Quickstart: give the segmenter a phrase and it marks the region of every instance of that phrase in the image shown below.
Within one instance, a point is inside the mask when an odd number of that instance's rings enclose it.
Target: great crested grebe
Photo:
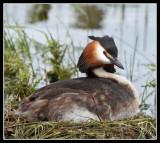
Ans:
[[[89,43],[83,51],[80,57],[77,65],[79,69],[82,73],[85,73],[89,76],[78,78],[58,81],[39,89],[32,94],[24,100],[17,111],[18,115],[25,118],[30,121],[47,120],[52,120],[57,121],[61,120],[66,121],[70,120],[79,121],[85,121],[90,119],[99,120],[112,120],[125,118],[133,116],[138,113],[139,109],[139,96],[137,91],[130,81],[120,75],[114,74],[115,70],[114,65],[118,66],[119,68],[123,69],[122,64],[117,60],[118,51],[113,39],[109,36],[99,37],[89,36],[93,41]]]

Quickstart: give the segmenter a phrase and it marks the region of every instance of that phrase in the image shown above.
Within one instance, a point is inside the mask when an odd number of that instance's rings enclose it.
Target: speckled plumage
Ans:
[[[77,105],[78,107],[82,107],[86,108],[90,112],[100,116],[102,120],[103,119],[115,119],[118,117],[119,113],[128,115],[128,112],[135,111],[137,110],[136,100],[131,90],[127,87],[117,84],[117,82],[109,79],[101,78],[76,78],[78,79],[73,79],[55,82],[38,90],[25,100],[20,107],[18,111],[25,115],[23,116],[31,120],[35,121],[40,120],[63,120],[63,114],[68,111],[71,107],[71,105]],[[26,110],[29,114],[25,114]],[[131,107],[132,105],[132,109],[128,108]],[[131,111],[126,110],[128,109]],[[95,104],[96,101],[96,106]]]

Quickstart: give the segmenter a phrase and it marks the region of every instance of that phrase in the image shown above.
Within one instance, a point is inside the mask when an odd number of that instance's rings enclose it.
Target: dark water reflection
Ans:
[[[33,4],[31,8],[29,9],[27,17],[27,21],[30,23],[34,23],[43,21],[47,21],[48,19],[48,15],[50,8],[51,10],[51,5],[49,4]]]
[[[74,12],[75,16],[75,21],[74,25],[76,28],[89,29],[97,29],[102,28],[102,21],[104,18],[104,11],[99,7],[95,5],[73,5]]]

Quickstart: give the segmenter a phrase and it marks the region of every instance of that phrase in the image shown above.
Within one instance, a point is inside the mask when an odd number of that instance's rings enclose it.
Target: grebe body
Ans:
[[[139,96],[137,91],[130,81],[123,77],[114,73],[115,72],[114,65],[115,65],[123,69],[122,64],[117,60],[118,51],[112,38],[106,36],[101,38],[99,37],[89,36],[93,41],[89,43],[82,53],[80,57],[78,62],[78,66],[80,71],[87,74],[89,77],[83,77],[74,79],[64,80],[58,81],[37,90],[30,96],[25,99],[18,109],[17,114],[31,121],[48,120],[60,121],[61,120],[66,121],[70,120],[79,121],[85,121],[90,119],[97,120],[113,120],[125,118],[133,116],[137,114],[139,110]]]

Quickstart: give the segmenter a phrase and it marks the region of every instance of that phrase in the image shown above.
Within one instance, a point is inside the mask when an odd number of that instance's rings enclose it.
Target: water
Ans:
[[[148,68],[143,64],[148,64],[152,63],[156,64],[156,60],[157,36],[156,38],[157,32],[157,14],[156,16],[157,9],[156,4],[127,4],[123,5],[117,4],[93,4],[100,8],[104,11],[104,15],[101,29],[95,29],[91,30],[81,29],[73,27],[73,23],[75,22],[76,18],[73,10],[71,4],[51,4],[52,8],[49,12],[49,17],[48,21],[44,22],[40,22],[33,24],[29,24],[26,19],[28,11],[32,4],[4,4],[4,22],[10,25],[14,25],[16,21],[20,25],[28,27],[26,31],[28,35],[41,43],[46,43],[44,35],[37,31],[35,29],[47,32],[47,27],[54,38],[59,40],[62,44],[70,44],[71,40],[72,39],[76,48],[75,58],[75,62],[77,63],[80,53],[86,45],[89,40],[87,37],[89,35],[101,36],[106,34],[113,37],[117,46],[119,50],[119,54],[118,56],[121,62],[124,66],[126,70],[123,70],[116,68],[117,72],[131,80],[132,78],[132,81],[140,93],[142,95],[144,88],[140,87],[146,84],[147,81],[156,78],[156,73],[151,72],[150,74]],[[147,102],[152,105],[151,106],[150,110],[147,110],[147,114],[150,114],[154,116],[152,111],[154,111],[155,105],[154,100],[155,96],[150,96]],[[44,81],[38,86],[41,87],[45,85]],[[40,63],[42,68],[49,68],[44,65]],[[36,59],[34,63],[35,68],[37,64],[37,60]],[[134,65],[133,74],[130,70]],[[133,64],[133,55],[136,57]],[[138,51],[134,54],[134,48]],[[79,76],[84,76],[84,74],[79,74]],[[67,33],[69,31],[70,38]],[[32,50],[33,53],[36,52]],[[40,73],[43,74],[43,72]]]

